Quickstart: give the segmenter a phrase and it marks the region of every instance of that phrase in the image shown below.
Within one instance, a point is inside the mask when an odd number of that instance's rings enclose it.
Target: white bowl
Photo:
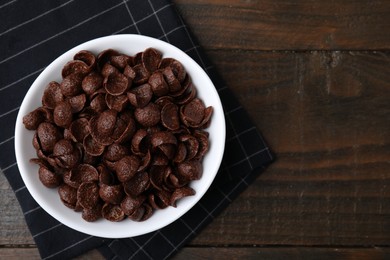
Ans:
[[[66,52],[51,63],[38,77],[32,85],[26,95],[20,108],[17,118],[15,130],[15,150],[17,162],[22,179],[32,196],[45,211],[62,223],[71,228],[84,233],[100,237],[111,238],[121,238],[142,235],[160,229],[178,219],[195,205],[207,191],[214,179],[220,166],[225,146],[225,119],[220,99],[212,82],[202,68],[191,58],[178,48],[160,40],[140,35],[116,35],[95,39],[82,44]],[[38,166],[29,162],[30,158],[36,158],[36,152],[32,145],[34,131],[27,131],[22,122],[23,116],[41,105],[41,99],[44,89],[50,81],[61,81],[61,70],[66,62],[73,59],[74,54],[81,50],[89,50],[96,54],[105,49],[112,48],[124,53],[133,55],[150,47],[160,50],[164,57],[171,57],[180,61],[186,69],[198,91],[198,95],[204,102],[206,106],[213,106],[214,109],[211,124],[207,130],[209,132],[210,148],[203,161],[203,174],[200,180],[192,182],[190,186],[195,190],[197,194],[178,200],[177,208],[169,207],[165,209],[155,211],[151,218],[143,222],[137,222],[126,220],[119,222],[113,222],[103,219],[93,222],[87,222],[81,218],[81,212],[76,212],[64,206],[60,199],[56,189],[50,189],[43,186],[38,177]]]

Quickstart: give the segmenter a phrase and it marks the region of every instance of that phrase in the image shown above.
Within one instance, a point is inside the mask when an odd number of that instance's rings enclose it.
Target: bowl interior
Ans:
[[[149,37],[137,35],[116,35],[96,39],[82,44],[66,52],[50,64],[38,77],[32,85],[26,95],[20,108],[15,127],[15,150],[17,162],[22,178],[27,188],[33,197],[42,208],[56,219],[69,227],[84,233],[100,237],[115,238],[131,237],[154,231],[167,225],[179,218],[198,202],[212,183],[218,170],[223,156],[225,141],[225,120],[221,103],[215,87],[207,75],[199,65],[186,54],[177,48],[165,42]],[[29,163],[30,158],[36,158],[36,152],[32,145],[34,131],[27,131],[22,122],[23,116],[41,105],[41,99],[44,89],[50,81],[61,81],[61,70],[66,62],[73,59],[74,54],[81,50],[89,50],[96,54],[103,50],[111,48],[127,54],[133,55],[149,47],[153,47],[161,51],[164,57],[173,57],[181,62],[189,74],[198,92],[198,97],[202,99],[206,106],[213,106],[214,110],[210,127],[206,129],[209,133],[210,148],[203,161],[203,175],[200,180],[192,182],[190,186],[197,192],[194,196],[186,197],[178,201],[177,208],[169,207],[162,210],[156,210],[150,218],[143,222],[135,222],[128,220],[113,223],[103,219],[95,222],[87,222],[81,218],[81,213],[72,210],[64,206],[59,197],[56,189],[49,189],[43,186],[38,177],[38,166]]]

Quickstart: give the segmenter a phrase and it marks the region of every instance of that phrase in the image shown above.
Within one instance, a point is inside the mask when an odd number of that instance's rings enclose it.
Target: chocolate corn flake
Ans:
[[[108,160],[114,162],[118,161],[124,157],[129,154],[129,150],[127,146],[122,145],[122,144],[115,143],[108,146],[107,147],[103,155],[103,160]]]
[[[111,73],[106,77],[105,77],[103,81],[103,85],[107,93],[112,94],[110,95],[117,96],[123,94],[129,88],[130,84],[130,83],[127,77],[121,73],[117,72],[113,72],[115,73]]]
[[[64,96],[62,93],[60,85],[58,82],[52,81],[47,86],[44,91],[44,93],[42,97],[42,105],[50,109],[55,109],[53,108],[57,105],[56,104],[64,100]]]
[[[123,71],[126,66],[133,63],[132,57],[126,55],[120,54],[122,55],[118,55],[112,56],[110,58],[110,63],[119,70],[122,71]]]
[[[72,209],[74,209],[76,208],[77,198],[77,189],[70,186],[64,183],[65,184],[60,185],[58,189],[58,192],[61,200],[64,204],[66,206]]]
[[[61,93],[65,96],[68,97],[74,96],[82,92],[82,86],[83,74],[77,73],[73,73],[75,74],[71,74],[65,77],[60,84]]]
[[[172,103],[166,103],[168,104],[164,105],[161,111],[161,121],[163,126],[170,130],[178,130],[180,127],[180,120],[178,112],[178,106]]]
[[[75,60],[79,60],[84,62],[88,67],[91,71],[96,65],[96,59],[95,55],[91,52],[87,50],[82,50],[75,54],[73,59]]]
[[[142,108],[136,108],[134,113],[136,121],[145,127],[151,127],[157,125],[160,121],[160,110],[158,106],[154,103],[149,103],[148,105]]]
[[[108,203],[115,204],[119,204],[121,201],[123,197],[124,193],[122,184],[111,185],[107,185],[101,182],[99,191],[100,197],[102,200]]]
[[[102,208],[102,216],[106,219],[113,222],[118,222],[124,219],[125,217],[125,215],[123,211],[120,206],[115,204],[105,203]]]
[[[36,130],[38,127],[45,119],[44,115],[39,108],[32,111],[25,116],[23,118],[23,123],[27,130]]]
[[[122,201],[120,205],[123,212],[127,215],[131,215],[142,205],[146,198],[145,196],[131,197],[133,196],[126,196]]]
[[[52,81],[46,86],[42,98],[42,105],[24,116],[23,123],[28,130],[35,131],[32,143],[38,157],[30,160],[39,166],[38,177],[46,188],[57,188],[61,200],[65,206],[81,213],[82,218],[90,223],[101,218],[116,222],[127,218],[133,221],[144,221],[150,218],[154,211],[171,206],[176,207],[178,201],[184,197],[195,195],[195,191],[189,186],[192,181],[200,179],[203,173],[202,161],[209,148],[209,136],[205,129],[209,126],[213,110],[211,106],[207,107],[197,96],[197,91],[183,65],[177,59],[164,57],[159,51],[153,48],[149,48],[132,56],[110,49],[95,54],[87,50],[83,50],[75,54],[73,59],[65,64],[61,72],[62,80],[58,82]]]
[[[148,82],[150,85],[154,94],[154,95],[158,96],[158,97],[167,95],[169,92],[169,88],[167,82],[165,81],[163,73],[161,71],[157,71],[153,73],[148,80]]]
[[[90,109],[93,110],[93,113],[100,113],[104,111],[108,108],[106,96],[105,94],[99,93],[91,99],[90,105]]]
[[[84,62],[80,60],[73,60],[71,61],[70,61],[66,64],[65,65],[62,70],[62,76],[63,78],[67,77],[67,76],[75,73],[82,74],[86,74],[88,73],[90,69],[88,65]]]
[[[69,140],[66,139],[62,139],[55,143],[53,150],[53,154],[52,155],[56,157],[59,156],[69,155],[73,153],[74,151],[73,143]]]
[[[142,58],[142,64],[149,72],[153,72],[159,68],[159,65],[161,61],[162,55],[162,54],[155,49],[153,48],[149,48],[142,52],[141,60]]]
[[[98,71],[101,71],[103,67],[107,64],[112,66],[109,62],[109,61],[111,58],[111,57],[119,55],[119,52],[115,51],[117,50],[110,49],[108,49],[103,51],[98,54],[96,59],[97,63]]]
[[[92,208],[91,209],[85,208],[82,209],[82,218],[87,221],[89,222],[93,222],[96,221],[102,217],[102,205],[99,203]]]
[[[117,177],[120,182],[126,182],[131,180],[138,170],[140,164],[140,160],[138,156],[132,155],[130,156],[126,156],[121,159],[117,162],[115,164],[115,170]]]
[[[123,94],[119,95],[112,95],[107,93],[105,97],[105,101],[109,109],[112,109],[117,111],[120,112],[124,111],[126,107],[129,102],[127,95]]]
[[[84,152],[92,156],[98,156],[102,155],[105,149],[105,146],[96,141],[92,136],[92,135],[89,134],[85,136],[83,140],[83,144]]]
[[[59,103],[55,106],[53,113],[53,116],[54,122],[57,126],[66,128],[69,127],[72,122],[73,118],[72,113],[72,107],[69,102],[64,101]]]
[[[80,204],[80,206],[84,209],[92,209],[96,207],[99,202],[100,197],[99,196],[99,187],[97,183],[95,182],[84,182],[78,187],[77,194],[77,200]]]
[[[147,82],[150,76],[150,72],[141,64],[137,64],[131,69],[133,69],[135,73],[135,78],[134,76],[133,82],[135,85],[139,85],[143,84]]]
[[[55,145],[62,137],[63,136],[59,128],[52,124],[48,122],[43,122],[38,126],[37,131],[37,141],[39,145],[40,149],[41,149],[45,152],[51,153],[52,152]]]
[[[195,190],[190,187],[186,186],[188,187],[185,187],[179,188],[175,190],[170,198],[170,200],[169,204],[174,207],[176,207],[176,202],[180,199],[184,197],[191,196],[191,195],[195,195]]]
[[[167,67],[162,70],[162,71],[164,79],[167,83],[169,88],[170,93],[174,93],[180,90],[181,89],[181,85],[179,81],[174,74],[171,68],[169,67]]]
[[[94,93],[103,86],[103,79],[104,79],[102,75],[95,71],[93,71],[82,79],[82,88],[85,94],[90,95]]]
[[[136,197],[140,195],[144,192],[149,188],[150,182],[149,174],[146,172],[141,171],[136,173],[133,178],[132,178],[127,182],[123,183],[125,193],[129,196]]]
[[[85,137],[86,136],[90,133],[89,124],[88,120],[85,118],[78,118],[72,122],[69,128],[71,136],[71,137],[75,142],[82,143]]]
[[[147,83],[144,84],[139,86],[135,88],[134,88],[127,93],[127,96],[131,104],[135,107],[143,108],[144,107],[150,102],[153,96],[153,94],[151,86]]]
[[[46,167],[44,166],[40,166],[39,169],[38,174],[39,172],[39,178],[43,185],[49,188],[53,188],[57,187],[62,183],[62,179],[60,175],[50,170]]]
[[[141,206],[136,209],[132,214],[128,215],[128,218],[134,221],[142,221],[144,217],[145,215],[146,217],[146,212],[144,211],[146,211],[145,207],[141,205]]]
[[[177,174],[183,181],[187,182],[200,179],[203,172],[203,169],[200,161],[198,160],[188,160],[190,161],[185,161],[177,165]]]
[[[84,107],[86,103],[86,94],[82,94],[75,96],[68,99],[69,103],[71,107],[71,112],[73,113],[77,113],[81,111]]]

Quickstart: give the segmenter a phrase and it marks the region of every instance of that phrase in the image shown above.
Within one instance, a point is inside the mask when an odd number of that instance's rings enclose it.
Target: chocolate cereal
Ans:
[[[205,129],[209,126],[213,110],[211,106],[207,107],[202,100],[197,97],[197,91],[183,65],[174,58],[163,58],[162,53],[153,48],[149,48],[132,56],[112,49],[108,49],[97,54],[84,50],[75,54],[73,59],[65,64],[61,72],[62,78],[60,82],[49,82],[42,95],[42,105],[24,116],[23,122],[27,130],[35,131],[32,143],[38,156],[29,160],[39,166],[38,177],[45,187],[58,189],[59,196],[64,205],[76,211],[80,211],[83,219],[89,222],[96,221],[102,218],[115,222],[126,220],[137,221],[144,221],[151,217],[154,211],[179,204],[181,199],[195,194],[195,190],[190,187],[192,181],[200,179],[203,173],[202,161],[209,148],[209,135]]]

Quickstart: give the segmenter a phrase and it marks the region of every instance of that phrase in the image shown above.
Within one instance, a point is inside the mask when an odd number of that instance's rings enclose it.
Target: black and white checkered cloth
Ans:
[[[0,167],[11,185],[22,208],[26,221],[43,259],[61,259],[74,257],[94,248],[98,248],[107,259],[164,259],[170,257],[191,239],[256,178],[257,174],[274,159],[263,139],[225,83],[220,79],[176,11],[174,6],[169,0],[113,0],[109,1],[63,0],[32,1],[28,0],[0,0],[0,162]],[[197,205],[177,221],[162,229],[146,235],[123,239],[103,239],[77,232],[59,223],[40,208],[26,189],[18,171],[14,154],[14,124],[22,99],[34,80],[50,62],[67,50],[83,42],[102,36],[127,33],[148,35],[168,42],[178,47],[187,53],[203,67],[212,79],[222,100],[225,112],[227,127],[226,151],[220,170],[210,189]]]

